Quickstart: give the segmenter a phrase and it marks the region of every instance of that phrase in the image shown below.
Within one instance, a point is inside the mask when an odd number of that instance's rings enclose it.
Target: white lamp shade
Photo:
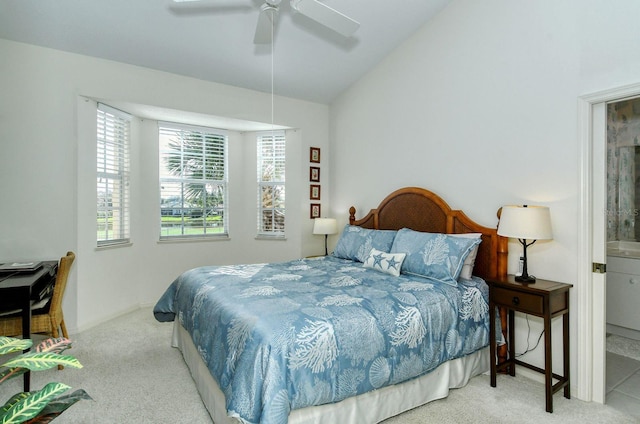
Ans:
[[[333,218],[315,218],[313,230],[313,234],[323,234],[321,235],[336,234],[337,232],[337,220]]]
[[[549,208],[542,206],[520,206],[510,205],[508,206],[503,206],[498,227],[497,233],[502,236],[521,239],[532,240],[536,240],[553,239]]]

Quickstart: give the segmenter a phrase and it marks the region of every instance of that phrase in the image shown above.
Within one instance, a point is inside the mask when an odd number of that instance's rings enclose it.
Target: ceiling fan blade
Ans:
[[[273,26],[275,25],[275,20],[277,17],[278,8],[274,6],[265,3],[261,8],[254,37],[254,44],[270,44],[272,41]]]
[[[224,8],[235,7],[241,7],[244,3],[244,7],[251,7],[246,0],[170,0],[170,7],[177,8],[191,8],[214,7]]]
[[[346,37],[350,37],[359,28],[360,23],[356,21],[328,6],[315,0],[291,0],[291,7],[295,10],[313,20],[333,30]]]

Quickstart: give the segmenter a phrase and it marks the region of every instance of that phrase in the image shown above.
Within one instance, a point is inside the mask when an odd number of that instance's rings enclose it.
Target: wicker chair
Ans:
[[[75,258],[74,252],[67,252],[66,256],[61,258],[59,264],[52,297],[48,308],[32,311],[31,326],[31,333],[36,335],[40,333],[50,335],[55,338],[60,337],[59,329],[61,329],[63,337],[68,338],[68,335],[64,320],[62,308],[62,300],[65,290],[69,273]],[[15,316],[0,317],[0,335],[11,337],[22,336],[22,319],[19,315]]]

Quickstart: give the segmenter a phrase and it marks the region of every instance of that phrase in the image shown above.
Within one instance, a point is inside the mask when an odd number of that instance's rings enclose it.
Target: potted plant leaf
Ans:
[[[0,424],[21,423],[48,423],[54,419],[72,405],[82,399],[92,399],[82,388],[68,395],[63,395],[70,387],[62,383],[51,382],[44,386],[41,390],[17,393],[9,399],[0,409]],[[12,378],[22,375],[28,371],[40,371],[56,367],[82,368],[81,364],[75,357],[61,354],[62,352],[71,347],[71,341],[65,338],[53,338],[42,341],[31,351],[15,356],[0,366],[0,385]],[[33,342],[29,339],[19,339],[7,337],[0,337],[0,355],[4,355],[32,348]]]

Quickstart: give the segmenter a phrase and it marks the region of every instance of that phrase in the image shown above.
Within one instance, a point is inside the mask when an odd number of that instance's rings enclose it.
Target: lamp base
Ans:
[[[515,276],[515,281],[518,282],[525,284],[530,284],[535,283],[536,279],[534,276],[528,275],[524,275],[526,276]]]

